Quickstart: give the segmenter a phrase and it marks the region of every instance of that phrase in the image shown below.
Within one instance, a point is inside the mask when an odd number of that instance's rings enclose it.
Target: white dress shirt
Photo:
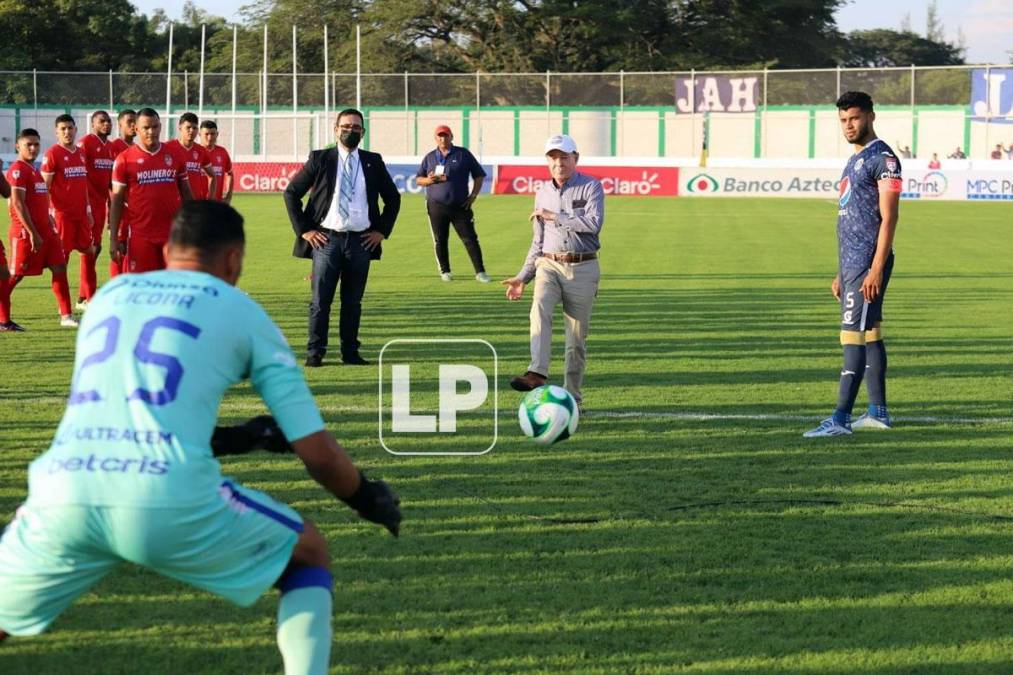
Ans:
[[[339,156],[332,202],[322,224],[322,228],[342,232],[361,232],[367,230],[370,226],[364,174],[361,158],[356,148],[350,152],[338,143],[337,147]],[[343,175],[348,166],[348,160],[350,155],[354,157],[353,178],[353,189],[348,206],[348,219],[343,219],[340,214],[339,204]]]

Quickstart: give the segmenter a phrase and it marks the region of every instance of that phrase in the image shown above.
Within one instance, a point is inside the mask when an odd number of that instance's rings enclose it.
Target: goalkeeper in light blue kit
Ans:
[[[29,496],[0,538],[0,637],[40,634],[64,609],[123,561],[133,562],[248,607],[273,585],[280,590],[277,637],[286,673],[327,673],[331,641],[332,585],[327,544],[316,528],[285,505],[224,477],[212,451],[212,435],[221,398],[232,384],[249,377],[312,478],[366,519],[382,524],[396,537],[401,519],[398,497],[381,481],[367,480],[328,432],[285,338],[259,305],[236,288],[244,253],[243,220],[228,204],[195,200],[184,205],[176,216],[167,247],[168,270],[138,275],[123,275],[107,283],[90,304],[79,330],[72,386],[65,413],[50,449],[29,466]],[[215,446],[247,442],[243,435],[217,429]]]
[[[837,230],[839,261],[838,273],[831,285],[831,291],[840,303],[841,319],[840,339],[844,352],[837,404],[831,416],[802,435],[809,438],[848,435],[855,429],[887,429],[892,426],[886,403],[886,379],[887,359],[881,326],[883,302],[894,264],[893,242],[897,224],[902,178],[900,161],[889,146],[876,136],[873,126],[875,117],[872,98],[864,92],[846,92],[837,100],[838,116],[845,139],[854,145],[855,151],[846,166],[841,179]],[[852,421],[851,415],[863,378],[868,386],[869,411]]]

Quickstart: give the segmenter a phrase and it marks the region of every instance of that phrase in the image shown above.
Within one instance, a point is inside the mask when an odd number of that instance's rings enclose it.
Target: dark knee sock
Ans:
[[[839,396],[834,415],[838,422],[844,424],[848,422],[865,373],[866,357],[866,346],[845,344],[843,349],[844,356],[839,389]]]
[[[866,344],[866,384],[868,392],[870,409],[879,417],[886,417],[886,384],[887,354],[883,340],[872,341]]]

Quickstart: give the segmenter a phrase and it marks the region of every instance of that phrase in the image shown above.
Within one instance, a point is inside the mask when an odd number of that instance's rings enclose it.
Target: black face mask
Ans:
[[[339,139],[342,145],[347,148],[352,149],[356,148],[360,142],[362,137],[362,133],[357,131],[340,131]]]

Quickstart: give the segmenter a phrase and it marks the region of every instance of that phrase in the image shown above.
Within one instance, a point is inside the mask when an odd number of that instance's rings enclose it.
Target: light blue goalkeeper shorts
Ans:
[[[38,635],[79,596],[86,592],[122,561],[129,561],[222,597],[241,606],[249,606],[276,582],[290,561],[292,551],[303,526],[301,517],[291,508],[258,491],[238,486],[227,479],[220,487],[219,496],[195,508],[141,508],[132,506],[22,505],[0,540],[0,628],[12,635]]]

